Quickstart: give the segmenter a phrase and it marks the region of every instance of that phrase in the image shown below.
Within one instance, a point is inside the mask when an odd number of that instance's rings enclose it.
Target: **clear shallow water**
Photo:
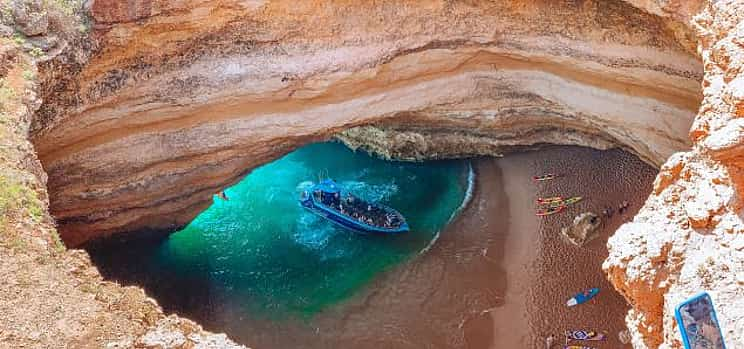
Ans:
[[[229,308],[230,313],[243,312],[252,318],[281,319],[287,317],[307,318],[353,295],[381,273],[415,255],[429,245],[465,200],[468,189],[468,164],[462,161],[444,161],[420,163],[389,162],[372,157],[362,152],[353,152],[338,143],[320,143],[306,146],[255,170],[236,185],[226,190],[228,201],[215,198],[211,207],[202,213],[185,228],[156,243],[150,242],[92,249],[91,253],[106,274],[107,267],[125,268],[168,308],[169,303],[177,310],[200,313]],[[357,195],[369,200],[377,200],[397,209],[407,218],[412,232],[397,236],[358,235],[341,229],[301,208],[297,202],[300,192],[320,176],[333,178]],[[121,276],[121,270],[111,273]]]

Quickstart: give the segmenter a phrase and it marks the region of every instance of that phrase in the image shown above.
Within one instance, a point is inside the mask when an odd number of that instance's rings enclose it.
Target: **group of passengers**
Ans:
[[[331,193],[324,192],[317,189],[314,193],[315,198],[325,205],[331,207],[337,211],[345,215],[353,218],[360,222],[375,226],[387,228],[393,228],[400,225],[400,221],[397,216],[377,207],[364,202],[349,195],[346,196],[342,199],[339,192]]]

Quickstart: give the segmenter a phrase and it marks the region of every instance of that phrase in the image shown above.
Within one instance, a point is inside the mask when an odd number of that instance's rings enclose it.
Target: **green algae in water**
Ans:
[[[462,161],[441,161],[421,163],[390,162],[374,158],[363,152],[353,152],[339,143],[321,143],[306,146],[255,170],[234,186],[226,190],[228,201],[218,199],[185,228],[164,240],[154,257],[157,267],[178,274],[208,275],[209,293],[228,302],[233,308],[237,303],[253,317],[280,318],[286,316],[308,317],[352,295],[380,273],[415,255],[428,246],[464,201],[468,184],[468,164]],[[394,236],[360,235],[342,229],[304,210],[297,201],[301,192],[321,175],[332,178],[357,195],[369,200],[378,200],[400,211],[406,218],[411,228],[410,233]]]

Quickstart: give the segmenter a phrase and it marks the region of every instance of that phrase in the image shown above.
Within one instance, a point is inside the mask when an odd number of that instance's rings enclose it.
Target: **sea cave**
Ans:
[[[744,236],[740,200],[744,104],[741,33],[744,5],[736,1],[446,1],[365,3],[353,1],[59,1],[11,0],[0,10],[0,131],[2,260],[0,275],[8,275],[8,291],[0,301],[8,315],[0,318],[0,342],[15,347],[189,347],[326,348],[330,347],[453,348],[543,347],[553,338],[559,346],[565,329],[592,329],[607,333],[601,348],[676,348],[682,345],[674,315],[675,306],[703,289],[713,296],[726,343],[742,343]],[[304,188],[326,176],[368,200],[394,206],[410,221],[411,232],[396,237],[364,236],[347,232],[303,210],[296,201]],[[578,198],[555,215],[539,216],[542,197]],[[585,305],[568,309],[565,301],[575,293],[596,286],[601,293]],[[593,229],[579,240],[568,232],[591,220]],[[29,312],[17,310],[24,301],[35,304]],[[550,173],[550,181],[533,180]]]

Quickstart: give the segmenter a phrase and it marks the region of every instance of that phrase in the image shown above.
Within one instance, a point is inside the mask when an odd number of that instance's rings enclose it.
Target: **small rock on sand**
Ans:
[[[562,235],[569,241],[577,246],[581,246],[583,245],[597,236],[596,231],[600,224],[600,219],[595,213],[589,212],[585,212],[575,217],[571,225],[567,227],[563,227],[561,230]]]

